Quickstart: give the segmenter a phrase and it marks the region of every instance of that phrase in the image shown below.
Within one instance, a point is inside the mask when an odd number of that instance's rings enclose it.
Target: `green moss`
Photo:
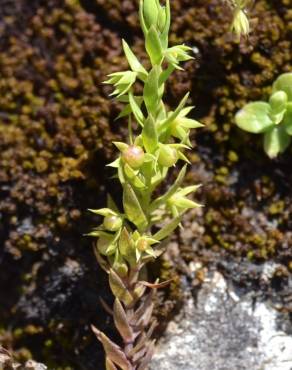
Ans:
[[[12,8],[10,17],[5,19],[0,48],[0,151],[0,181],[6,190],[1,195],[0,210],[5,228],[3,235],[5,250],[15,257],[25,259],[23,278],[19,290],[25,295],[39,278],[38,271],[46,276],[55,260],[64,258],[81,244],[81,234],[87,230],[79,230],[81,212],[85,212],[88,203],[100,202],[102,175],[98,165],[114,158],[112,140],[123,134],[124,121],[115,124],[114,119],[121,108],[108,100],[109,89],[101,83],[108,73],[128,67],[121,57],[121,36],[126,37],[141,60],[144,59],[138,27],[137,2],[125,0],[67,1],[31,2],[21,1],[21,18]],[[175,73],[168,88],[167,103],[173,107],[187,90],[191,90],[191,104],[196,106],[192,114],[207,125],[193,140],[197,142],[196,154],[191,154],[193,169],[188,178],[191,183],[204,183],[201,202],[205,204],[201,214],[189,216],[205,231],[192,235],[192,240],[180,241],[180,256],[185,264],[199,257],[206,263],[215,256],[262,261],[268,259],[285,260],[291,270],[291,257],[282,248],[288,242],[286,234],[270,227],[269,221],[277,221],[283,231],[289,228],[291,198],[282,190],[286,185],[282,178],[285,173],[285,161],[274,164],[265,160],[258,137],[239,133],[234,124],[234,113],[250,100],[262,99],[270,95],[272,83],[279,74],[292,69],[292,17],[289,0],[270,1],[256,0],[252,15],[252,33],[249,39],[238,44],[228,32],[231,14],[222,10],[222,0],[172,0],[173,25],[170,43],[185,42],[196,50],[195,60],[187,63],[184,71]],[[15,330],[12,336],[8,329],[3,331],[1,338],[16,348],[29,348],[32,338],[38,338],[44,349],[43,356],[50,368],[70,369],[59,350],[64,347],[72,363],[76,352],[92,345],[89,333],[72,343],[73,333],[65,326],[59,333],[57,320],[42,326],[43,332],[37,333],[38,327],[27,330],[28,322],[22,322]],[[181,270],[168,260],[160,266],[161,279],[174,278],[157,312],[162,321],[170,317],[173,309],[183,296],[180,280]],[[11,304],[3,306],[3,313],[7,327],[14,316],[15,297],[12,293]],[[84,328],[92,318],[80,317],[74,324]],[[90,351],[88,362],[88,369],[96,368]],[[62,247],[58,243],[62,238],[67,239]]]

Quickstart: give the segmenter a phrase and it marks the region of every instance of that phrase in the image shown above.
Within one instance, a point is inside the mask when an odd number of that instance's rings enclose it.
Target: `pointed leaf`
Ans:
[[[236,114],[235,119],[237,125],[242,129],[248,132],[253,133],[261,133],[265,132],[271,128],[274,124],[269,116],[270,112],[270,107],[268,103],[262,102],[253,102],[246,105]]]
[[[153,238],[157,240],[161,240],[169,236],[177,227],[181,221],[181,216],[178,216],[168,223],[155,234],[154,233]]]
[[[129,145],[123,142],[113,142],[113,143],[118,149],[118,150],[122,152],[126,150],[129,146]]]
[[[125,40],[122,40],[123,48],[125,54],[128,62],[130,66],[133,71],[141,74],[141,77],[145,78],[143,79],[147,78],[147,72],[140,62],[139,61]]]
[[[182,208],[185,210],[193,208],[198,208],[203,206],[187,198],[183,197],[174,197],[173,201],[171,198],[171,202],[172,202],[174,206],[181,208]]]
[[[145,356],[141,363],[137,369],[138,370],[146,370],[149,365],[151,361],[154,354],[155,346],[155,340],[153,340],[148,346],[148,348]]]
[[[179,190],[179,195],[182,196],[188,195],[188,194],[196,192],[201,186],[201,184],[197,185],[193,185],[185,187]]]
[[[165,24],[164,28],[160,37],[163,49],[166,49],[168,46],[168,37],[170,26],[171,18],[170,5],[170,1],[168,0],[166,0],[165,8],[165,12],[166,16]]]
[[[145,346],[147,341],[150,339],[154,331],[157,326],[157,322],[158,321],[154,320],[148,330],[146,334],[146,336],[143,332],[138,339],[136,346],[130,351],[129,356],[130,357],[131,357]]]
[[[144,116],[135,98],[131,92],[129,94],[129,102],[133,113],[138,123],[143,127]]]
[[[154,26],[152,25],[148,31],[146,37],[146,42],[145,44],[147,52],[150,58],[151,62],[153,66],[156,65],[160,64],[162,60],[162,49],[161,42],[160,42],[158,34]]]
[[[92,325],[92,327],[91,325],[92,330],[98,339],[102,344],[106,353],[106,355],[109,359],[111,361],[115,364],[119,366],[122,370],[132,370],[132,367],[128,360],[126,356],[120,347],[109,339],[104,333],[100,332],[97,328]]]
[[[116,160],[106,165],[109,167],[116,168],[118,168],[120,163],[120,158],[119,156]]]
[[[103,208],[101,209],[96,209],[98,210],[92,209],[87,209],[91,212],[98,215],[105,216],[109,216],[114,215],[112,216],[116,215],[116,212],[115,212],[108,208]]]
[[[128,320],[126,313],[121,303],[118,298],[116,298],[114,304],[114,319],[115,325],[123,339],[125,343],[128,343],[133,341],[134,336],[133,331],[130,326]]]
[[[136,326],[137,326],[137,323],[140,319],[144,312],[145,312],[148,310],[153,310],[154,307],[153,302],[155,294],[155,290],[152,290],[145,298],[144,296],[144,301],[143,301],[135,312],[131,319],[131,325]],[[143,287],[145,291],[145,286],[143,286]]]
[[[168,190],[165,194],[157,199],[152,203],[150,208],[150,212],[152,212],[162,204],[166,204],[164,203],[173,195],[174,195],[181,185],[184,179],[186,173],[187,165],[184,165],[184,166],[181,170],[174,183]]]
[[[125,184],[123,194],[123,203],[124,209],[128,219],[138,227],[138,229],[142,229],[146,227],[148,222],[137,196],[130,184]]]
[[[111,360],[107,357],[106,360],[106,370],[118,370],[118,369]]]
[[[161,283],[150,283],[146,281],[139,281],[139,284],[141,284],[149,288],[154,289],[158,289],[163,288],[169,285],[173,280],[174,279],[170,279]]]
[[[94,253],[98,263],[103,270],[107,273],[109,274],[110,268],[108,262],[102,257],[97,248],[98,247],[94,247]]]
[[[155,122],[151,114],[150,114],[146,121],[145,122],[142,132],[143,145],[148,153],[152,153],[157,149],[158,145],[158,139],[157,130],[155,124]]]
[[[109,283],[114,296],[118,298],[120,300],[127,305],[129,305],[132,303],[133,299],[132,295],[129,292],[121,279],[113,269],[110,269],[109,278]]]
[[[152,113],[153,114],[157,113],[156,112],[157,106],[159,102],[159,95],[158,83],[159,75],[158,66],[154,66],[150,72],[145,83],[144,88],[143,95],[148,114]]]
[[[177,118],[179,114],[184,107],[186,103],[189,96],[189,93],[187,93],[181,101],[175,111],[169,114],[168,118],[161,123],[159,129],[160,132],[163,132],[171,123],[173,121]]]
[[[123,228],[119,239],[119,250],[122,255],[129,263],[133,263],[134,260],[135,262],[135,249],[133,243],[133,242],[130,237],[129,233],[126,228]]]

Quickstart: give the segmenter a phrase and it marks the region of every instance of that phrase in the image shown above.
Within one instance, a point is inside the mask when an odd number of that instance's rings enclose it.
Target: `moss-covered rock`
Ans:
[[[90,332],[89,324],[95,321],[98,326],[111,332],[110,319],[99,304],[98,294],[109,300],[106,280],[93,259],[89,241],[82,237],[94,221],[86,216],[86,208],[103,205],[105,192],[104,164],[115,156],[110,142],[123,134],[124,122],[113,122],[121,107],[108,99],[109,87],[101,84],[107,74],[127,67],[121,51],[121,37],[126,38],[143,61],[144,57],[137,14],[138,2],[133,0],[53,0],[13,1],[7,0],[0,10],[0,210],[1,259],[0,288],[5,294],[0,297],[1,312],[0,317],[1,331],[0,342],[15,350],[21,360],[34,356],[52,368],[94,369],[100,362],[101,350]],[[174,106],[187,90],[191,90],[191,104],[196,105],[193,115],[207,126],[193,137],[196,151],[190,155],[193,165],[188,178],[188,182],[202,182],[204,186],[200,196],[206,206],[198,214],[192,213],[184,219],[188,228],[178,236],[180,256],[169,255],[161,265],[163,278],[175,277],[167,295],[167,305],[160,305],[158,316],[168,317],[182,297],[179,275],[187,274],[185,264],[199,258],[204,264],[226,258],[258,260],[275,259],[291,270],[291,179],[289,161],[290,151],[273,163],[264,155],[259,138],[242,132],[234,125],[234,113],[249,100],[263,99],[269,95],[272,82],[281,73],[292,70],[292,14],[289,0],[268,1],[258,0],[251,12],[252,35],[238,44],[228,31],[231,15],[220,0],[173,0],[171,44],[184,42],[193,48],[195,60],[186,63],[184,72],[176,72],[168,85],[167,103]],[[8,284],[14,287],[7,291]]]

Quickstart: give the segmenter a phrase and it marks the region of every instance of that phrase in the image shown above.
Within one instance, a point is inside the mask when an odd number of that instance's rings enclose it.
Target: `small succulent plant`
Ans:
[[[259,101],[249,103],[246,105],[236,114],[235,119],[237,126],[248,132],[256,134],[263,134],[264,138],[264,149],[267,155],[271,158],[275,158],[280,153],[284,152],[291,142],[292,130],[292,73],[284,73],[277,78],[273,85],[273,91],[268,102]]]
[[[165,286],[168,282],[147,282],[146,264],[160,256],[164,252],[166,243],[161,243],[166,240],[182,221],[183,214],[189,209],[201,206],[188,197],[198,189],[198,185],[183,187],[183,182],[186,171],[186,165],[180,170],[176,179],[163,195],[157,197],[156,189],[167,177],[170,168],[175,166],[179,160],[189,162],[184,152],[192,147],[189,137],[190,130],[202,126],[198,121],[187,117],[194,107],[186,106],[188,95],[187,93],[174,111],[169,111],[163,101],[165,83],[172,72],[176,69],[181,69],[180,62],[192,59],[189,55],[191,49],[185,45],[168,46],[168,36],[170,25],[170,6],[168,0],[165,6],[161,6],[158,0],[141,0],[139,9],[140,21],[145,38],[145,45],[151,66],[148,72],[137,58],[127,43],[123,39],[123,47],[130,69],[126,71],[112,73],[106,83],[114,86],[113,96],[126,105],[118,117],[128,117],[129,127],[129,135],[128,142],[113,142],[119,151],[118,158],[108,166],[115,168],[122,190],[123,210],[117,207],[109,195],[106,208],[90,211],[103,217],[102,223],[88,235],[98,238],[94,249],[98,262],[108,274],[110,287],[115,298],[112,313],[115,325],[121,336],[123,345],[117,345],[103,333],[93,326],[94,332],[103,345],[106,355],[106,370],[145,370],[152,357],[155,342],[151,337],[156,324],[152,319],[153,299],[157,289]],[[137,81],[143,85],[143,93],[138,95],[134,87]],[[134,124],[136,135],[132,134]]]

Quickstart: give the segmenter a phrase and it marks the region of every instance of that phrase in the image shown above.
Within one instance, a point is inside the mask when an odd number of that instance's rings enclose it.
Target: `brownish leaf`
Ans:
[[[143,360],[140,365],[141,366],[138,366],[137,370],[145,370],[148,366],[151,361],[152,358],[154,353],[155,344],[155,340],[153,340],[149,345],[146,355],[145,355]]]
[[[142,359],[144,355],[145,356],[147,349],[146,347],[142,347],[140,350],[135,353],[132,357],[132,362],[135,363],[139,363],[141,359]]]
[[[135,347],[130,351],[129,356],[130,357],[131,357],[145,345],[146,345],[146,343],[151,337],[157,325],[157,321],[155,320],[154,320],[151,325],[146,334],[144,333],[141,334],[139,338]]]
[[[99,299],[105,311],[112,316],[113,316],[113,311],[110,307],[105,301],[103,298],[99,297]]]
[[[94,333],[102,344],[104,348],[106,355],[110,361],[111,361],[116,365],[117,365],[123,370],[132,370],[132,367],[125,354],[119,346],[110,340],[107,336],[92,325],[91,327]]]
[[[133,302],[133,298],[129,291],[128,291],[126,287],[121,279],[113,269],[110,269],[109,279],[109,283],[113,294],[116,297],[120,300],[127,305],[129,305]]]
[[[101,256],[99,252],[98,251],[96,246],[94,246],[94,253],[98,262],[101,267],[105,272],[109,273],[109,266],[106,260],[102,257]]]
[[[144,312],[150,311],[152,316],[153,307],[154,307],[153,301],[154,291],[151,291],[147,296],[145,300],[139,307],[135,312],[132,318],[131,319],[131,324],[136,325],[138,325],[138,323],[143,315],[146,313]]]
[[[126,343],[132,342],[134,338],[132,329],[130,327],[126,313],[119,299],[117,298],[115,299],[114,308],[114,319],[115,325],[119,332],[122,337]]]
[[[111,360],[107,357],[106,360],[106,370],[118,370],[118,369]]]
[[[173,280],[174,279],[170,279],[161,283],[150,283],[146,281],[139,281],[139,284],[143,284],[142,285],[150,288],[155,289],[163,288],[170,284]]]
[[[136,300],[138,300],[143,296],[146,289],[146,287],[145,286],[141,284],[137,284],[134,290],[134,295]]]

